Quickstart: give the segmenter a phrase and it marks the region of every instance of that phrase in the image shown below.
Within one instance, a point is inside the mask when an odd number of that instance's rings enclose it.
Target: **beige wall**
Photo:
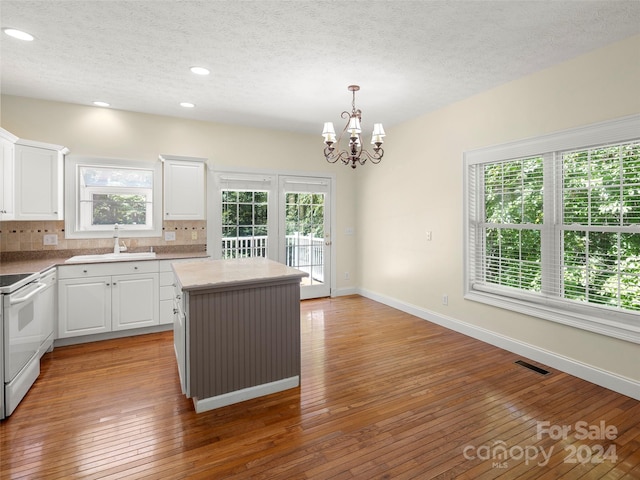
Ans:
[[[630,343],[469,301],[463,299],[463,151],[607,120],[640,112],[640,36],[627,40],[483,93],[388,130],[385,159],[378,167],[359,171],[358,221],[359,255],[358,260],[360,284],[364,289],[444,316],[451,317],[594,367],[640,381],[640,345]],[[442,305],[441,294],[449,294],[449,306]],[[433,241],[426,241],[426,231],[433,231]]]
[[[354,288],[357,282],[356,274],[355,236],[344,235],[346,228],[355,226],[355,174],[349,167],[327,164],[322,154],[323,144],[321,135],[298,134],[135,113],[116,110],[8,96],[1,96],[1,127],[22,138],[63,145],[69,148],[72,155],[81,155],[141,160],[156,161],[159,154],[202,157],[207,158],[213,166],[252,168],[292,172],[333,173],[337,175],[335,200],[340,207],[337,212],[337,231],[333,234],[336,248],[337,288]],[[344,280],[344,271],[350,271],[350,280]]]
[[[478,326],[600,369],[640,381],[638,366],[640,346],[473,302],[463,300],[462,154],[467,150],[547,133],[640,112],[640,67],[636,61],[640,45],[639,36],[502,86],[388,130],[384,161],[379,165],[356,169],[326,164],[321,156],[321,137],[162,117],[13,97],[1,97],[2,127],[21,137],[65,145],[75,154],[154,160],[161,153],[209,158],[215,165],[337,173],[337,277],[339,289],[357,286],[429,311]],[[344,236],[345,228],[356,226],[355,236]],[[441,294],[449,295],[449,306],[441,305]],[[433,240],[427,243],[425,231],[433,231]],[[351,272],[351,281],[343,280],[345,271]]]

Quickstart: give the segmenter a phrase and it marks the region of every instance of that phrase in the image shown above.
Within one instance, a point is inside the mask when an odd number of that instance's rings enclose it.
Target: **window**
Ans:
[[[221,190],[222,208],[222,259],[259,256],[268,257],[268,191]]]
[[[510,144],[465,153],[465,238],[465,297],[640,343],[640,115],[615,121]]]
[[[69,157],[66,167],[66,176],[65,180],[67,195],[66,202],[65,229],[67,238],[88,238],[107,237],[113,235],[115,224],[119,226],[120,234],[124,236],[161,236],[161,183],[161,162],[154,163],[99,159],[86,159]]]
[[[275,177],[268,175],[221,171],[213,174],[212,188],[209,194],[209,209],[210,215],[208,219],[209,237],[208,250],[214,258],[228,259],[232,258],[255,257],[277,258],[277,216],[274,212],[276,198]]]
[[[325,280],[324,264],[325,236],[325,193],[287,192],[283,195],[285,199],[285,264],[308,273],[309,277],[303,281],[311,284],[322,284]],[[315,189],[320,190],[322,186],[318,185]]]

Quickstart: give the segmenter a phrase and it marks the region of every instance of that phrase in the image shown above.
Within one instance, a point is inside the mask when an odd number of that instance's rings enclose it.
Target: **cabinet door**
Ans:
[[[205,220],[205,201],[204,162],[164,160],[164,220]]]
[[[59,151],[23,145],[15,145],[15,219],[20,220],[59,220],[63,218],[62,203],[62,156]]]
[[[9,220],[14,219],[14,143],[0,139],[0,172],[1,176],[0,181],[0,221]]]
[[[159,282],[157,273],[141,274],[112,276],[112,330],[120,330],[158,325],[159,321]]]
[[[58,337],[62,338],[107,332],[111,331],[111,277],[91,277],[93,278],[72,279],[60,280],[58,286],[59,313],[58,322]]]

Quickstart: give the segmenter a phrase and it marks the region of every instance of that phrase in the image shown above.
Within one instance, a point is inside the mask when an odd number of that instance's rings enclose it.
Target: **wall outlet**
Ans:
[[[349,280],[350,278],[350,274],[348,271],[344,273],[344,276],[345,280]]]
[[[46,245],[58,245],[58,235],[56,234],[47,234],[43,236],[43,244]]]
[[[427,241],[431,241],[432,239],[432,232],[430,231],[426,231],[426,239]]]
[[[169,231],[164,233],[164,237],[165,241],[175,241],[176,239],[176,235],[175,231]]]
[[[443,294],[442,297],[442,304],[444,305],[448,305],[448,296],[447,294]]]
[[[354,235],[354,228],[352,227],[347,227],[345,230],[345,235],[351,236]]]
[[[196,230],[193,230],[191,234],[191,239],[193,240],[197,240],[198,236],[198,234]]]

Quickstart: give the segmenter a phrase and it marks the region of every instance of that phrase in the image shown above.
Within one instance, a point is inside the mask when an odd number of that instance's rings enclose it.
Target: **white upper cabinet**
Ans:
[[[163,182],[164,220],[205,220],[205,175],[206,159],[201,158],[160,155],[163,165]]]
[[[15,143],[18,139],[7,131],[0,129],[0,172],[1,176],[0,183],[0,221],[5,220],[12,220],[15,214],[14,207],[14,183],[15,179],[14,170],[14,159]]]
[[[64,156],[69,150],[62,146],[20,139],[2,130],[0,136],[2,143],[2,178],[1,197],[2,205],[0,209],[3,220],[63,220],[63,170]]]

